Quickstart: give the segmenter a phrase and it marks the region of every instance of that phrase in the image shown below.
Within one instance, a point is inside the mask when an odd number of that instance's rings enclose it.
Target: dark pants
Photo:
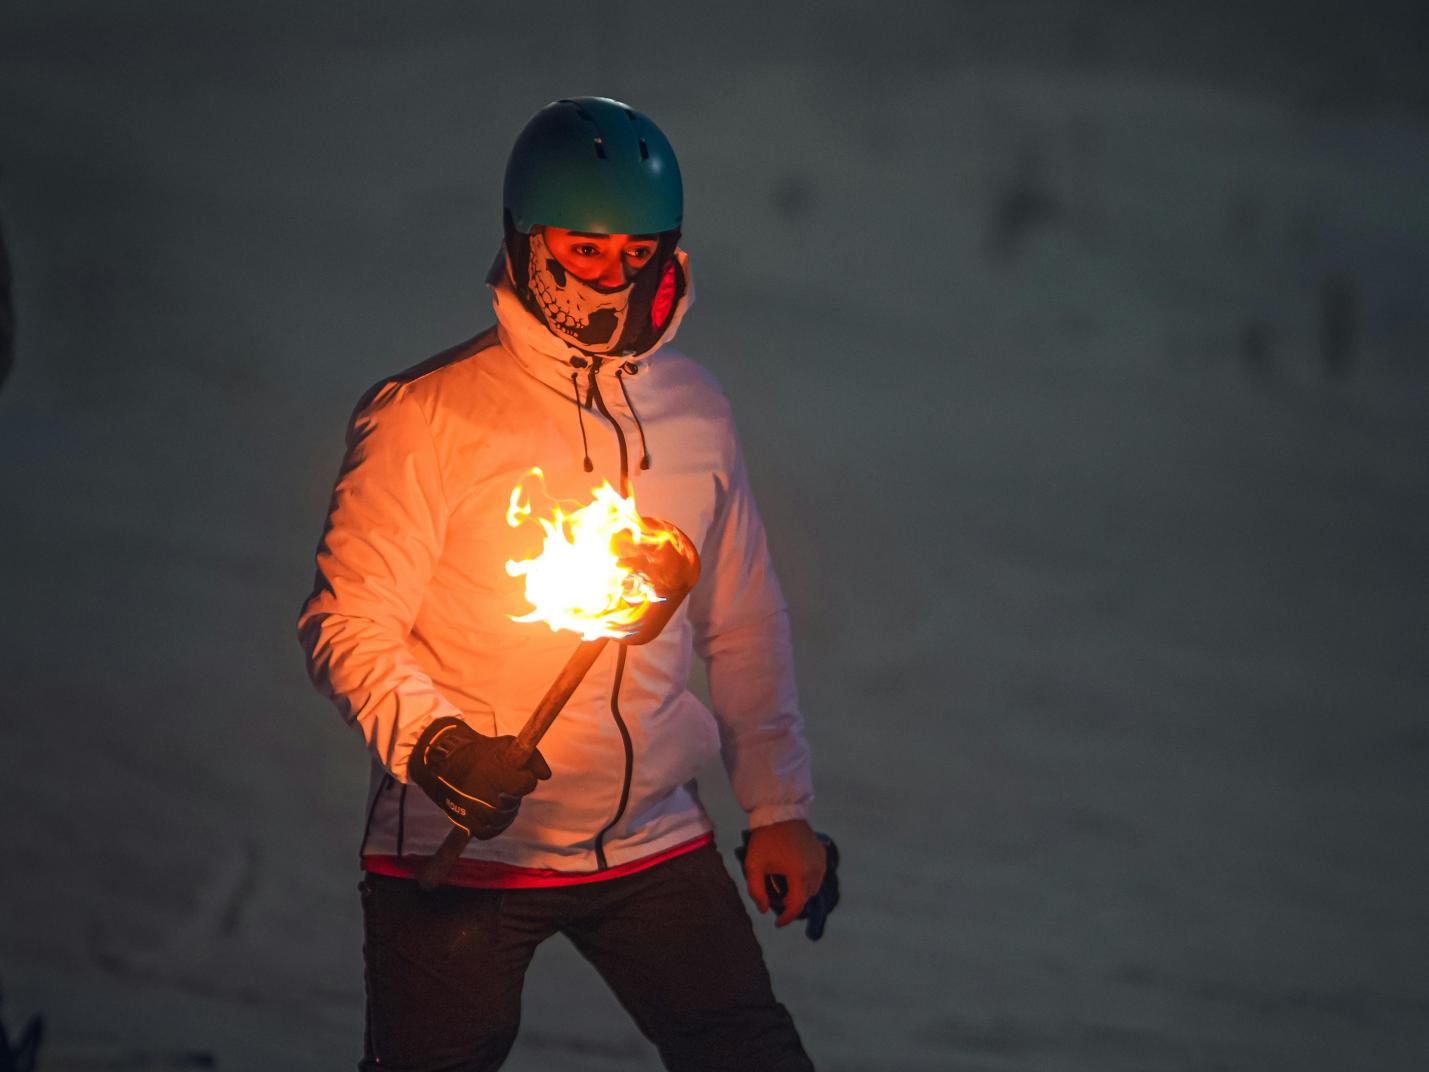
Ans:
[[[368,875],[362,885],[366,935],[367,1030],[363,1072],[482,1072],[500,1067],[517,1036],[523,977],[538,944],[557,932],[564,934],[601,974],[644,1035],[656,1044],[667,1069],[694,1072],[813,1072],[788,1012],[773,997],[767,971],[746,910],[714,847],[707,846],[627,877],[571,887],[522,890],[443,889],[423,894],[413,881]]]

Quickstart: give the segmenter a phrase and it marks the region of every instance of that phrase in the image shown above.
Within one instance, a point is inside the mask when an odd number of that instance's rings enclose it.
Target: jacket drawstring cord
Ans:
[[[593,462],[589,455],[588,443],[584,426],[582,408],[579,390],[578,373],[573,371],[571,377],[573,388],[573,400],[577,408],[578,419],[582,441],[584,470],[588,473],[593,471]]]
[[[627,406],[633,418],[640,436],[642,449],[641,470],[648,470],[652,467],[644,430],[643,425],[630,397],[623,375],[632,366],[628,363],[617,370],[616,378]]]

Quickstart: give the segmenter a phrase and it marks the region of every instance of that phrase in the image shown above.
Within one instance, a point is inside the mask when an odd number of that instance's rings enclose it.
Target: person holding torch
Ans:
[[[776,1001],[750,919],[721,861],[694,777],[718,753],[751,826],[742,860],[750,898],[784,926],[817,903],[829,856],[807,820],[813,794],[784,606],[725,395],[701,365],[667,347],[692,299],[688,260],[679,244],[684,198],[676,155],[654,122],[617,101],[590,97],[556,101],[539,111],[519,134],[505,170],[503,243],[488,278],[497,324],[469,341],[374,386],[357,406],[317,558],[316,585],[297,622],[313,681],[364,739],[373,761],[362,849],[367,1016],[363,1069],[498,1069],[517,1037],[523,976],[539,942],[560,932],[595,966],[671,1070],[811,1070],[788,1011]],[[597,608],[544,606],[568,601],[614,562],[615,585]],[[686,687],[693,656],[706,662],[710,708]],[[565,580],[534,584],[538,565],[573,561]],[[664,553],[684,582],[661,582],[646,565]],[[539,699],[546,718],[534,734],[527,721]],[[591,531],[598,546],[593,560],[577,550]]]

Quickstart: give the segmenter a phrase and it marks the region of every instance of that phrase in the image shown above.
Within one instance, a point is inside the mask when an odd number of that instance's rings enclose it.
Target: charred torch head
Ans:
[[[700,559],[691,541],[677,526],[659,519],[640,517],[642,531],[659,534],[664,538],[634,542],[627,548],[619,536],[615,542],[619,562],[645,579],[659,598],[649,603],[635,624],[635,632],[620,639],[625,643],[637,646],[650,642],[661,632],[699,579]]]

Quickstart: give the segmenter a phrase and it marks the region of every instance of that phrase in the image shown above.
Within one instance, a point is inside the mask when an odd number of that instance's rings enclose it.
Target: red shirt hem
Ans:
[[[610,880],[632,874],[713,843],[714,835],[707,833],[655,854],[602,870],[579,872],[542,868],[527,868],[495,861],[461,858],[454,864],[445,883],[465,887],[514,889],[570,886]],[[364,871],[390,877],[416,879],[428,860],[426,856],[403,856],[364,854],[361,861]]]

